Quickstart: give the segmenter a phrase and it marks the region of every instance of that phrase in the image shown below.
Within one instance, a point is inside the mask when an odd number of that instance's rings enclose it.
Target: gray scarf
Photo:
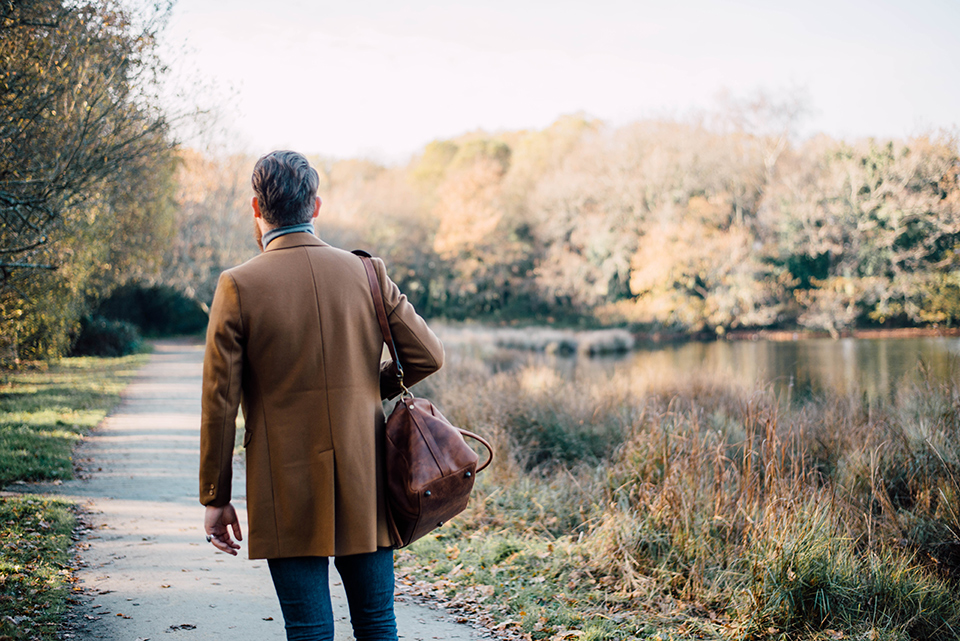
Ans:
[[[308,232],[315,235],[315,228],[312,222],[303,223],[275,228],[263,234],[261,241],[264,248],[265,249],[272,240],[281,236],[292,233],[301,232]]]

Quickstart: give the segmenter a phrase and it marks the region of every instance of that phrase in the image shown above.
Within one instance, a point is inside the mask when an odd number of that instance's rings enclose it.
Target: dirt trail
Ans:
[[[82,443],[76,455],[90,478],[67,482],[60,486],[31,488],[67,496],[87,506],[91,531],[86,537],[78,578],[85,592],[70,614],[73,629],[64,636],[69,639],[107,639],[125,641],[188,639],[228,639],[232,641],[266,641],[284,639],[282,618],[265,561],[245,559],[246,547],[237,558],[220,553],[204,541],[202,526],[203,508],[196,500],[197,480],[202,346],[180,341],[159,342],[149,362],[126,390],[120,407]],[[396,603],[400,638],[418,640],[449,639],[473,640],[490,637],[429,607],[403,600]],[[330,572],[338,641],[352,639],[346,601],[335,572]],[[235,468],[234,502],[246,533],[244,471]]]

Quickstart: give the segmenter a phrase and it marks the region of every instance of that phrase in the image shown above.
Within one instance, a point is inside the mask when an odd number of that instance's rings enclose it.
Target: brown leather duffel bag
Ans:
[[[428,399],[415,397],[403,384],[403,372],[389,326],[375,269],[366,252],[354,251],[364,263],[380,327],[394,363],[402,393],[386,423],[385,467],[388,525],[395,548],[404,547],[428,533],[465,509],[478,472],[487,467],[493,459],[493,449],[486,440],[471,432],[453,426]],[[489,453],[486,461],[478,468],[479,457],[465,441],[464,436],[475,439],[485,447]]]

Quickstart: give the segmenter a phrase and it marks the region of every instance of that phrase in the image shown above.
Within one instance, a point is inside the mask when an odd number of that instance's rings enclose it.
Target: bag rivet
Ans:
[[[438,523],[438,527],[439,527],[443,526],[444,522],[442,521]]]
[[[473,474],[469,471],[468,470],[465,474],[466,479],[467,478],[470,478],[472,475]]]
[[[426,496],[431,496],[431,494],[432,494],[430,490],[426,490],[424,494]]]

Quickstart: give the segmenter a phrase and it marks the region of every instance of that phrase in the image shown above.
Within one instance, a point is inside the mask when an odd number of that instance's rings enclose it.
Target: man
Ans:
[[[259,159],[253,173],[253,208],[262,254],[221,274],[210,313],[203,375],[200,476],[200,502],[206,506],[205,525],[208,540],[220,550],[236,556],[242,535],[235,510],[230,503],[236,413],[241,401],[244,413],[250,558],[267,558],[282,610],[288,639],[333,639],[327,558],[334,555],[348,598],[356,639],[397,640],[393,603],[393,557],[385,517],[381,461],[384,420],[380,401],[400,392],[393,368],[380,363],[383,340],[361,258],[328,245],[315,236],[312,223],[319,213],[318,174],[301,154],[278,150]],[[441,343],[386,274],[383,262],[373,259],[407,386],[438,370],[444,357]]]

